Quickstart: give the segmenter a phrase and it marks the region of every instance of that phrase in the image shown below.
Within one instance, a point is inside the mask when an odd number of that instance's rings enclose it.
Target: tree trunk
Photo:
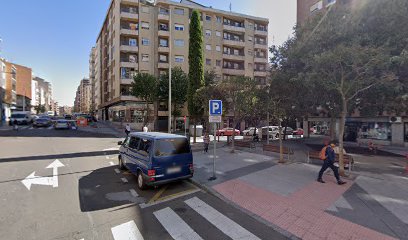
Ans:
[[[283,149],[282,134],[282,123],[280,119],[279,122],[279,138],[280,152],[279,163],[283,163],[285,162],[283,156]]]
[[[347,102],[345,97],[343,94],[342,99],[342,110],[340,119],[339,134],[338,141],[339,139],[339,173],[341,176],[345,176],[344,161],[344,155],[343,153],[344,143],[343,139],[345,126],[345,120],[347,113]]]
[[[149,121],[150,115],[150,111],[148,102],[146,102],[146,115],[144,123],[144,124],[146,127]]]
[[[235,151],[235,126],[236,122],[235,117],[234,115],[233,124],[233,130],[232,135],[231,144],[232,150],[231,148],[231,153],[234,153]]]
[[[158,101],[154,101],[154,131],[159,131],[157,130],[158,128]]]
[[[330,137],[331,141],[335,140],[335,128],[336,124],[335,123],[336,119],[335,116],[331,115],[330,126]]]
[[[193,139],[193,143],[196,143],[196,131],[197,133],[196,129],[197,123],[196,125],[196,120],[194,117],[194,131],[193,135],[194,133]]]

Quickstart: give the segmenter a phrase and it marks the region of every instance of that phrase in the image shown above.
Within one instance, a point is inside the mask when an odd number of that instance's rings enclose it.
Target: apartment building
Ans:
[[[96,49],[94,46],[91,50],[89,58],[89,79],[91,86],[91,93],[90,91],[91,97],[90,112],[93,113],[94,113],[95,109],[97,95],[96,94],[95,85],[96,87],[95,75],[96,71],[95,67]]]
[[[352,6],[354,4],[358,2],[354,0],[297,0],[297,23],[301,25],[306,22],[309,18],[314,16],[318,13],[321,13],[327,11],[329,7],[336,4],[340,4]]]
[[[124,120],[134,123],[142,121],[144,103],[130,95],[133,75],[138,72],[145,72],[158,76],[172,67],[178,66],[188,73],[189,18],[193,9],[197,9],[201,12],[204,40],[204,64],[206,70],[214,70],[219,79],[242,75],[253,78],[260,83],[264,83],[267,75],[268,35],[268,19],[215,9],[198,4],[192,1],[183,0],[179,2],[167,0],[157,0],[155,7],[143,1],[133,0],[112,0],[96,43],[95,64],[95,86],[94,90],[95,104],[100,118],[116,121]],[[167,118],[167,112],[159,112],[159,118]]]
[[[85,78],[81,80],[76,92],[76,95],[74,103],[74,111],[77,112],[85,113],[89,113],[91,112],[92,98],[92,86],[90,80],[87,78]]]
[[[32,112],[36,113],[35,108],[37,106],[42,105],[45,107],[45,111],[51,111],[52,99],[52,87],[51,83],[47,81],[42,78],[35,76],[34,76],[31,81],[32,87],[32,94],[31,92],[32,98],[31,104],[32,106]]]
[[[0,125],[10,117],[11,113],[11,107],[9,103],[5,101],[6,89],[6,75],[8,74],[6,71],[6,64],[4,59],[0,58]]]
[[[31,97],[32,88],[31,84],[32,78],[32,69],[21,65],[15,64],[12,65],[16,68],[17,73],[16,78],[16,103],[15,110],[18,111],[30,111],[31,102],[32,96]]]
[[[72,115],[72,107],[70,106],[64,105],[66,106],[60,106],[59,109],[59,116]]]

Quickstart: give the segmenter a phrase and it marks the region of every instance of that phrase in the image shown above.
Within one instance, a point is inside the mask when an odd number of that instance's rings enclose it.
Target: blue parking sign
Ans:
[[[209,115],[222,115],[222,101],[220,100],[210,100],[209,103]]]

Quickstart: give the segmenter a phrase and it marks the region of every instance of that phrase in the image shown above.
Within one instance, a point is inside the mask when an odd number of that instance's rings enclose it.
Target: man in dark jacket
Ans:
[[[335,145],[336,144],[332,143],[326,147],[326,151],[325,152],[326,158],[319,173],[317,181],[321,183],[325,183],[322,178],[323,174],[327,169],[327,168],[331,168],[334,174],[338,184],[341,185],[347,183],[341,180],[338,171],[338,169],[335,165],[334,167],[335,157],[335,153],[333,149],[333,148]]]

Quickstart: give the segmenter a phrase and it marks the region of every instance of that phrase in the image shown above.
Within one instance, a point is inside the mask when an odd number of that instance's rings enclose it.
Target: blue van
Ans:
[[[137,176],[137,184],[140,189],[144,189],[148,186],[164,184],[173,181],[192,178],[194,172],[192,151],[188,139],[183,136],[172,134],[153,132],[135,132],[129,134],[127,138],[123,141],[117,142],[120,146],[118,159],[120,169],[128,169]]]

